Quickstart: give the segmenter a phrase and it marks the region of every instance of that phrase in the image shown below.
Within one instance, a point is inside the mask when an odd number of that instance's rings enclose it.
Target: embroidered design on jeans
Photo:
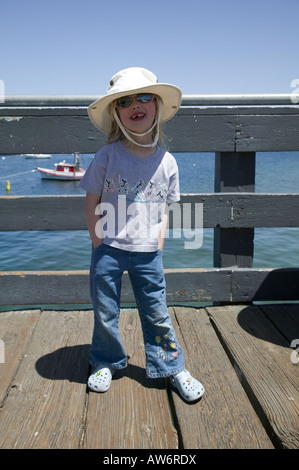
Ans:
[[[167,341],[168,342],[164,342],[163,347],[159,347],[157,353],[157,354],[162,360],[167,361],[171,361],[175,360],[178,356],[178,351],[175,349],[177,348],[176,343],[172,341],[169,344],[169,340],[167,335],[163,335],[163,339]],[[155,336],[155,340],[158,346],[162,341],[162,338],[159,336]]]

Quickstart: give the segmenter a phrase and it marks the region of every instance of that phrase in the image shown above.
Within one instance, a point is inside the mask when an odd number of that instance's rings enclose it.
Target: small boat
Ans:
[[[51,154],[26,154],[24,155],[26,159],[47,159],[51,157]]]
[[[36,169],[40,172],[43,179],[52,179],[68,181],[79,180],[84,176],[85,170],[82,168],[80,168],[79,155],[75,153],[75,160],[73,164],[67,163],[65,161],[55,164],[55,169],[51,169],[36,167]]]

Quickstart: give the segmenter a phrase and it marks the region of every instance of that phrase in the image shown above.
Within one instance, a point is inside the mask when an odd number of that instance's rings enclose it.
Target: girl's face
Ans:
[[[120,107],[116,106],[118,110],[120,119],[122,123],[127,129],[137,133],[143,133],[150,129],[153,124],[155,118],[156,112],[156,108],[155,99],[148,102],[143,102],[137,101],[136,96],[132,95],[134,96],[130,96],[132,99],[132,103],[127,107]]]

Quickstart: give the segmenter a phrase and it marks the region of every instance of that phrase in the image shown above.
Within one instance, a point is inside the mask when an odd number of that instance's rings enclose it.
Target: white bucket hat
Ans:
[[[182,93],[180,89],[174,85],[163,83],[158,83],[157,77],[153,73],[146,69],[137,67],[132,67],[120,71],[113,76],[108,87],[106,95],[91,104],[88,108],[88,113],[92,122],[98,129],[106,134],[110,132],[111,121],[110,104],[115,100],[124,96],[145,92],[156,94],[160,97],[162,101],[161,122],[165,122],[173,117],[180,107],[182,98]]]

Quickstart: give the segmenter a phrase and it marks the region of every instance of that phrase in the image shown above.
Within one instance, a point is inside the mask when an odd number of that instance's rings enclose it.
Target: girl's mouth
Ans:
[[[132,115],[131,118],[133,120],[140,120],[144,118],[145,116],[145,114],[143,113],[136,113]]]

